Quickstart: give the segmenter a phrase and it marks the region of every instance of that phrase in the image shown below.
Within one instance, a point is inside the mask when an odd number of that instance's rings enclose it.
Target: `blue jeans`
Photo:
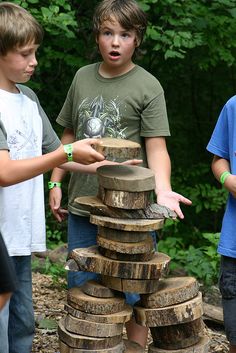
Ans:
[[[90,223],[89,218],[76,215],[69,213],[68,220],[68,250],[69,252],[76,248],[86,248],[90,246],[96,245],[97,227],[96,225]],[[87,281],[91,279],[97,279],[98,275],[95,273],[86,272],[78,271],[74,272],[70,271],[68,273],[68,288],[76,287],[80,286]],[[136,293],[125,293],[127,303],[133,306],[136,302],[140,300],[140,295]]]
[[[18,283],[17,289],[13,294],[8,304],[4,307],[0,313],[0,353],[30,353],[34,336],[35,326],[32,296],[32,283],[31,260],[31,256],[18,256],[16,257],[12,257],[16,272]]]

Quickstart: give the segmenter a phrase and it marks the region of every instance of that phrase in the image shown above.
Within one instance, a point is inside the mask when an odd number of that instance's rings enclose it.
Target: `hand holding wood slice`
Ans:
[[[115,138],[109,137],[104,137],[99,139],[100,144],[95,145],[94,148],[96,151],[102,154],[108,159],[131,159],[140,158],[141,148],[140,144],[129,140]]]

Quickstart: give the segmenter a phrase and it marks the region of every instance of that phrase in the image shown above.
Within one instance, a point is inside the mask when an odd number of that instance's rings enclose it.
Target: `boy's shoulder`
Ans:
[[[27,86],[21,84],[17,84],[17,86],[23,94],[30,98],[31,99],[35,101],[38,101],[38,98],[36,94],[32,89]]]
[[[77,70],[76,75],[76,76],[82,74],[86,74],[90,72],[94,72],[97,68],[99,64],[100,63],[93,63],[91,64],[90,64],[83,66]]]
[[[236,95],[233,96],[226,101],[225,106],[230,107],[231,106],[236,107]]]

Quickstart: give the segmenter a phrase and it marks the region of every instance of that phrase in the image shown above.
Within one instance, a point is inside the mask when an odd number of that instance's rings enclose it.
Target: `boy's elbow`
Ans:
[[[1,172],[0,175],[0,186],[2,187],[6,187],[12,185],[7,174],[3,172]]]

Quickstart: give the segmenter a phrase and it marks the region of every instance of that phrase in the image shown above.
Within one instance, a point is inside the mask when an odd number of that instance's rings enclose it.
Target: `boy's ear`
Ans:
[[[135,44],[136,48],[140,46],[141,42],[141,41],[137,36],[135,39]]]

